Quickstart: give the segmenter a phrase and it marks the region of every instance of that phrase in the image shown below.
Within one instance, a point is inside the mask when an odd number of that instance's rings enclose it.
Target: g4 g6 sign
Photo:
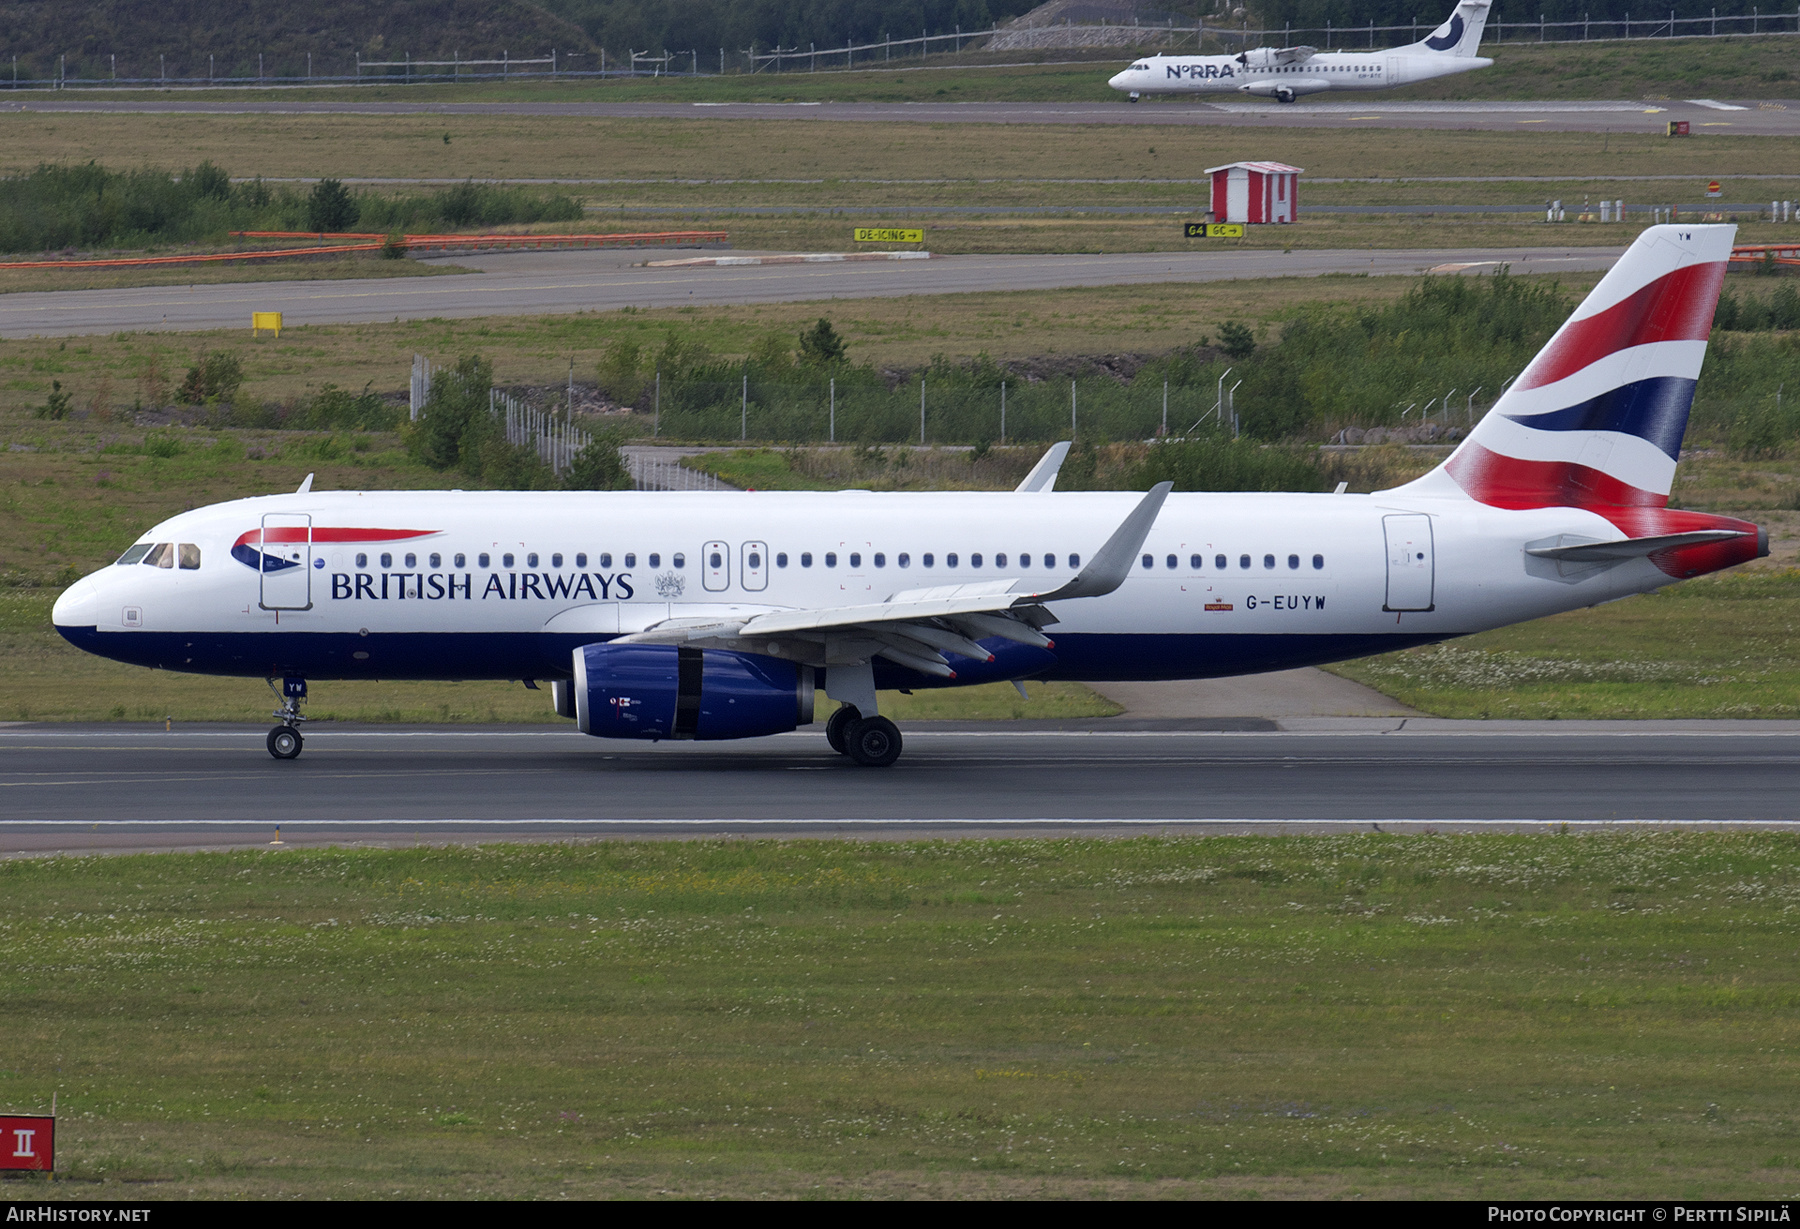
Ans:
[[[53,1169],[55,1118],[47,1116],[0,1116],[0,1170],[49,1171]]]

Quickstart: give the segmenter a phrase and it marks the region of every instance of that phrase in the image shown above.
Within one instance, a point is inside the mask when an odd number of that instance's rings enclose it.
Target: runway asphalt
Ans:
[[[1563,272],[1609,268],[1619,253],[1611,248],[1548,248],[1178,252],[1101,255],[968,255],[908,261],[695,268],[646,268],[641,262],[668,257],[641,249],[511,253],[446,258],[481,274],[443,277],[170,286],[0,295],[0,338],[247,327],[252,311],[281,311],[286,325],[359,323],[696,305],[736,304],[1219,280],[1344,273],[1409,275],[1447,264],[1485,269],[1504,261],[1519,271]]]
[[[1800,135],[1800,102],[1771,100],[1425,101],[1393,100],[1376,95],[1357,99],[1304,99],[1292,105],[1255,101],[1208,102],[1190,98],[1116,102],[818,103],[735,103],[479,102],[198,98],[123,99],[62,97],[0,103],[0,113],[10,110],[51,113],[461,115],[509,115],[598,119],[783,119],[887,123],[1092,124],[1357,128],[1372,127],[1514,131],[1525,127],[1556,131],[1664,132],[1669,120],[1688,120],[1697,131],[1749,135]]]
[[[914,723],[905,727],[906,753],[891,770],[866,770],[829,751],[819,730],[726,744],[639,744],[595,740],[562,728],[313,728],[299,761],[277,762],[266,754],[262,727],[10,726],[0,729],[0,855],[246,846],[298,844],[725,835],[823,835],[871,838],[999,834],[1464,829],[1544,830],[1545,824],[1787,824],[1799,818],[1800,722],[1456,722],[1397,718],[1272,720],[1242,718],[1183,722]]]

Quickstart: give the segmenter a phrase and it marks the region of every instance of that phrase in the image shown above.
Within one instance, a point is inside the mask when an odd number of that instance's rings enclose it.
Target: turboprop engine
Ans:
[[[1261,48],[1249,49],[1234,57],[1238,63],[1247,68],[1274,68],[1302,63],[1308,60],[1315,54],[1317,49],[1309,46],[1301,46],[1290,48]]]
[[[572,695],[577,723],[582,733],[612,738],[722,740],[783,733],[813,722],[814,670],[785,660],[725,650],[705,650],[665,644],[593,644],[574,650]]]

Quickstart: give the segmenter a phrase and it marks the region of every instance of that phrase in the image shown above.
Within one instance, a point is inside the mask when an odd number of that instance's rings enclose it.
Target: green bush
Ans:
[[[325,177],[316,184],[307,201],[307,230],[323,233],[346,231],[357,222],[361,211],[357,201],[339,180]]]
[[[243,381],[241,362],[236,356],[227,353],[202,351],[196,358],[195,364],[188,369],[177,395],[186,403],[193,405],[233,401]]]
[[[595,434],[589,445],[576,454],[571,469],[564,475],[563,484],[569,490],[630,490],[633,484],[629,468],[621,451],[619,439],[611,433]]]
[[[45,404],[36,409],[35,416],[42,419],[60,420],[66,418],[69,411],[72,395],[63,391],[60,380],[52,380],[52,387]]]
[[[1312,454],[1219,436],[1153,444],[1144,462],[1135,469],[1126,485],[1131,489],[1145,489],[1158,482],[1171,481],[1181,491],[1322,491],[1329,487]]]

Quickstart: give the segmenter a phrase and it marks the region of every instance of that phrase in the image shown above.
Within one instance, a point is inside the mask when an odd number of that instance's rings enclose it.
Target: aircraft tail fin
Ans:
[[[1483,32],[1491,11],[1491,0],[1461,0],[1448,19],[1426,38],[1402,50],[1418,54],[1436,54],[1462,58],[1476,57]]]
[[[1632,538],[1710,528],[1722,520],[1666,508],[1736,228],[1730,225],[1656,225],[1645,230],[1444,463],[1402,490],[1413,494],[1462,497],[1505,509],[1574,507],[1599,513]],[[1757,550],[1755,526],[1744,526],[1750,542],[1714,547],[1688,546],[1684,552]]]
[[[1440,493],[1458,492],[1485,504],[1510,508],[1589,505],[1663,507],[1667,502],[1736,227],[1728,225],[1658,225],[1645,229],[1445,463],[1418,481]]]

